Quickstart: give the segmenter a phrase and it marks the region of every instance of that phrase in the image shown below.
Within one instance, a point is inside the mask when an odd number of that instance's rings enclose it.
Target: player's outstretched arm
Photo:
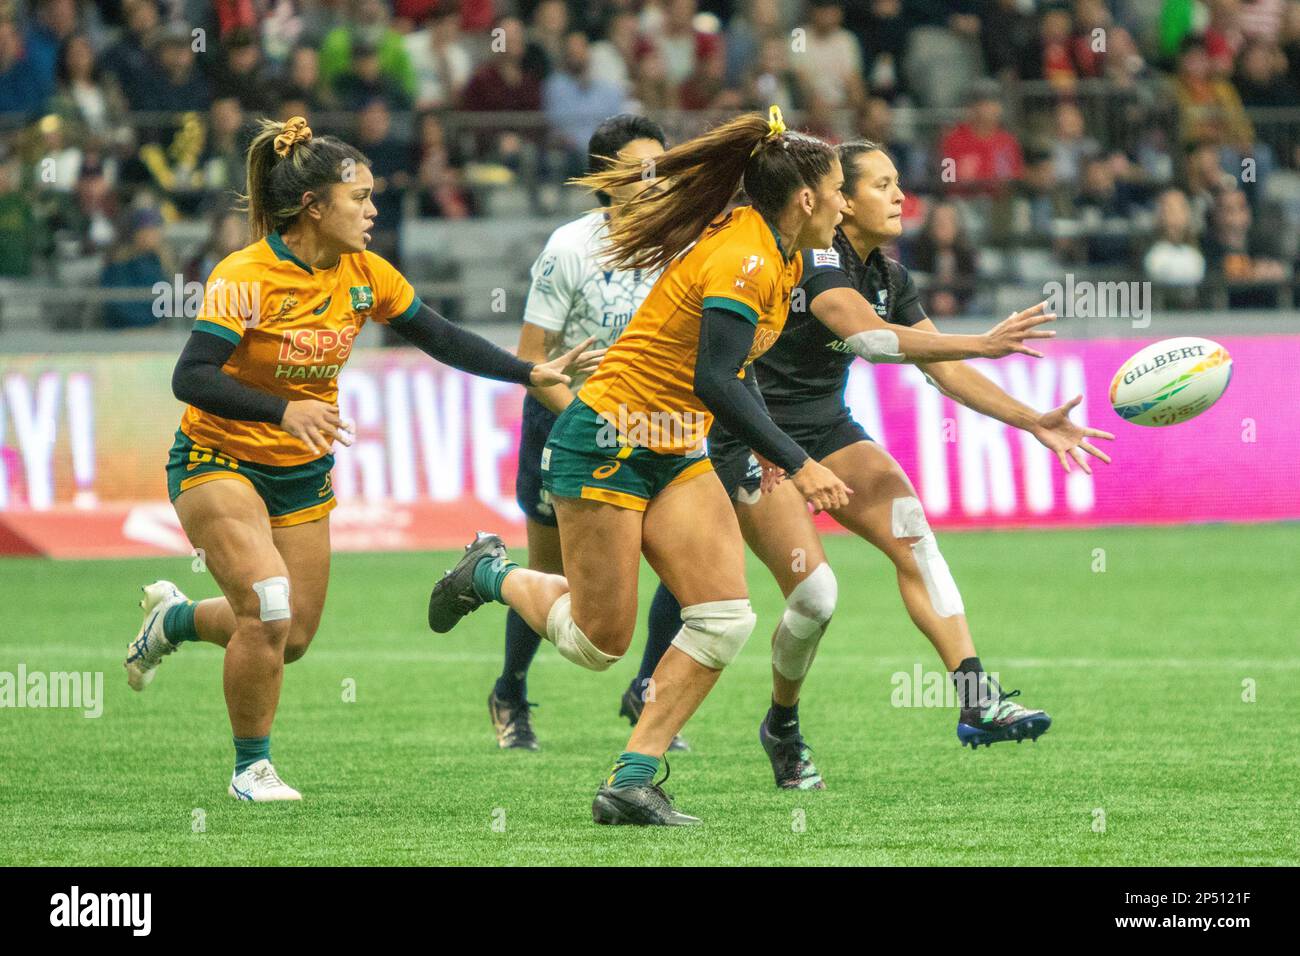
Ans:
[[[203,331],[193,331],[174,369],[172,385],[176,399],[216,416],[232,420],[261,422],[279,426],[306,444],[314,453],[325,454],[336,439],[345,445],[350,445],[352,426],[341,419],[336,405],[313,400],[290,401],[249,386],[222,371],[237,345],[220,336]]]
[[[1078,425],[1069,419],[1069,412],[1083,400],[1081,395],[1053,410],[1042,414],[1011,396],[986,376],[963,361],[947,361],[919,367],[942,393],[973,410],[1028,432],[1055,454],[1065,470],[1070,471],[1069,459],[1073,458],[1087,473],[1091,473],[1085,453],[1109,464],[1110,458],[1086,439],[1093,438],[1110,440],[1114,437],[1111,433]],[[933,323],[927,319],[917,325],[933,327]]]
[[[522,359],[476,334],[455,325],[422,302],[416,312],[407,319],[393,321],[392,326],[403,338],[438,361],[474,375],[529,386],[542,387],[557,384],[569,384],[571,372],[593,370],[603,355],[603,350],[588,350],[593,340],[589,340],[550,362],[536,364]]]
[[[731,434],[791,476],[796,488],[820,511],[847,505],[851,490],[828,469],[810,458],[806,452],[774,423],[764,407],[738,376],[754,340],[754,326],[746,319],[729,310],[706,307],[701,318],[700,339],[694,375],[694,392],[704,405]]]
[[[815,296],[809,306],[814,316],[838,336],[859,355],[874,363],[915,363],[947,361],[978,357],[997,358],[1014,353],[1043,357],[1041,353],[1025,344],[1027,340],[1054,337],[1055,332],[1037,327],[1056,318],[1046,311],[1046,302],[1013,314],[988,332],[979,335],[947,334],[920,328],[921,323],[910,327],[886,322],[856,289],[841,286],[826,289]]]

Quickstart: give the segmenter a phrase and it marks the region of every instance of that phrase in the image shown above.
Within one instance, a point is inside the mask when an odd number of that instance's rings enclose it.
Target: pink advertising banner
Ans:
[[[846,395],[860,423],[895,456],[912,479],[935,527],[1023,527],[1300,519],[1300,336],[1216,336],[1233,358],[1233,378],[1219,404],[1192,421],[1161,429],[1131,425],[1115,416],[1106,398],[1111,377],[1127,358],[1154,339],[1053,341],[1044,359],[1017,357],[972,363],[1014,396],[1037,409],[1048,409],[1083,393],[1075,420],[1116,433],[1115,442],[1100,442],[1115,462],[1066,475],[1052,455],[1027,434],[972,412],[944,397],[913,366],[853,366]],[[166,499],[163,465],[182,409],[169,394],[172,355],[0,355],[0,553],[78,557],[186,553],[189,546]],[[340,378],[342,410],[359,424],[355,446],[337,449],[333,483],[341,504],[330,518],[339,550],[399,550],[456,547],[481,527],[521,541],[524,521],[514,499],[522,390],[438,366],[413,350],[369,350],[355,355]]]

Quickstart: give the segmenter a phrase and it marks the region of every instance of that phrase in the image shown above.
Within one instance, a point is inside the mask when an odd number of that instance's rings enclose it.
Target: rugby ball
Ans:
[[[1232,361],[1227,351],[1215,342],[1200,337],[1176,337],[1157,342],[1142,349],[1121,366],[1112,379],[1109,395],[1112,406],[1120,417],[1134,424],[1146,426],[1167,426],[1190,420],[1210,408],[1225,391],[1231,377]]]

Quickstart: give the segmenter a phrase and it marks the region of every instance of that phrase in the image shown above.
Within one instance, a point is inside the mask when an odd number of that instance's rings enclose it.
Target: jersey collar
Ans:
[[[793,256],[787,254],[782,243],[780,236],[770,222],[755,209],[756,213],[771,232],[776,245],[785,263],[790,262]]]
[[[273,231],[266,238],[267,244],[279,259],[292,262],[304,270],[310,275],[314,274],[312,267],[307,264],[297,257],[289,248],[278,231]]]

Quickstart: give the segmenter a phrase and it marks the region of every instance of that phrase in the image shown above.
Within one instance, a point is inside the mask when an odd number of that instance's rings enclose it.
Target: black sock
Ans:
[[[496,696],[503,700],[520,703],[526,700],[527,688],[526,682],[528,670],[542,640],[514,610],[507,614],[504,668],[495,685]]]
[[[654,595],[648,615],[648,635],[638,672],[631,685],[638,698],[642,697],[648,682],[663,655],[682,626],[681,607],[669,590],[661,583]]]
[[[769,732],[775,736],[788,737],[797,733],[799,720],[798,711],[798,703],[788,707],[779,704],[773,700],[767,718],[767,725]]]
[[[973,657],[962,660],[952,675],[962,711],[981,710],[988,701],[988,694],[982,666],[978,657]]]

